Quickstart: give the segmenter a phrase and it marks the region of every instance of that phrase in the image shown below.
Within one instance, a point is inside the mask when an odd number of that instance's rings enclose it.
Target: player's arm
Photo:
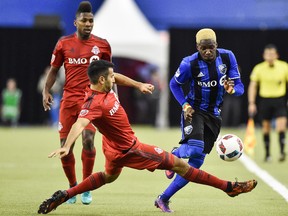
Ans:
[[[43,101],[42,101],[45,112],[46,111],[51,109],[51,106],[53,102],[53,98],[51,94],[50,95],[50,91],[52,87],[56,80],[57,76],[57,75],[59,68],[58,68],[51,66],[47,75],[42,93]]]
[[[248,87],[248,112],[250,117],[252,117],[256,114],[257,110],[255,100],[256,102],[256,98],[258,85],[256,81],[251,80]]]
[[[235,96],[241,96],[244,92],[244,86],[240,79],[241,78],[233,79],[228,78],[228,79],[224,81],[224,88],[228,94],[233,94]]]
[[[132,79],[124,75],[118,73],[114,73],[115,79],[115,83],[119,85],[131,87],[133,87],[137,89],[141,92],[145,94],[145,93],[149,93],[152,94],[153,89],[154,91],[154,86],[151,84],[139,82]]]
[[[72,126],[65,143],[62,148],[60,148],[48,155],[49,158],[54,157],[58,155],[61,158],[65,157],[69,152],[72,145],[77,139],[84,129],[90,122],[90,120],[86,118],[78,118],[77,120]]]

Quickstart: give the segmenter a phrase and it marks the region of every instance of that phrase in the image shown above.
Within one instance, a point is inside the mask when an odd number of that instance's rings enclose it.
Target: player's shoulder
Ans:
[[[193,53],[192,55],[184,57],[182,61],[184,63],[189,63],[193,61],[198,59],[199,55],[199,53],[197,52]]]
[[[58,41],[64,42],[70,40],[71,40],[75,37],[74,34],[69,34],[71,35],[68,35],[60,37],[60,39]]]
[[[277,58],[276,62],[281,65],[286,66],[288,65],[288,63],[285,61],[278,59]]]
[[[228,49],[221,48],[217,48],[217,51],[221,54],[229,54],[229,55],[233,54],[234,55],[232,51]]]
[[[105,39],[100,37],[93,34],[92,33],[90,39],[92,40],[96,40],[96,41],[104,43],[108,43],[109,42]]]

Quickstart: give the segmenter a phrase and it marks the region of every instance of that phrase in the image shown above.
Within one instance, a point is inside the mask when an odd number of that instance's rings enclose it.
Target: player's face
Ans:
[[[112,90],[113,85],[115,82],[115,80],[113,68],[109,68],[109,72],[107,78],[106,80],[105,78],[105,84],[104,82],[103,90],[106,92],[110,92],[111,88]]]
[[[278,60],[278,54],[276,49],[272,48],[270,49],[265,49],[263,55],[264,60],[268,62],[268,63],[272,65],[277,58]]]
[[[74,23],[77,29],[78,38],[79,36],[81,39],[85,39],[89,38],[90,35],[92,31],[94,23],[93,14],[91,13],[80,13],[77,17]]]
[[[204,61],[210,62],[214,61],[216,58],[217,43],[213,40],[209,40],[211,39],[207,40],[201,40],[199,44],[197,44],[197,49],[199,52]]]

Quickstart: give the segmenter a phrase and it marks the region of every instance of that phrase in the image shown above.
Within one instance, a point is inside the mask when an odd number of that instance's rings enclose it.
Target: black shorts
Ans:
[[[287,116],[286,99],[285,97],[280,97],[278,98],[260,98],[258,106],[258,109],[260,117],[263,120],[270,120],[273,118],[281,117],[285,117]]]
[[[182,144],[185,143],[190,139],[194,139],[204,141],[204,148],[203,152],[206,153],[210,153],[214,145],[214,143],[218,137],[220,131],[221,125],[222,120],[220,116],[218,117],[217,117],[212,114],[205,112],[197,110],[195,110],[195,112],[192,117],[192,122],[190,123],[184,119],[183,113],[182,112],[181,120],[182,140],[178,143]]]

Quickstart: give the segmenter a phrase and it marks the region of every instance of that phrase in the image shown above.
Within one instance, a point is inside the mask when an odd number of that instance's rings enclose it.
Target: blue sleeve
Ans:
[[[172,79],[170,81],[170,89],[175,98],[179,103],[182,107],[182,104],[186,102],[185,97],[181,84],[177,83],[174,77],[172,77]]]
[[[238,67],[237,61],[235,55],[234,56],[233,52],[230,51],[229,53],[230,63],[230,69],[228,73],[228,77],[234,80],[235,79],[241,78],[240,77],[240,73]]]
[[[174,77],[170,80],[170,89],[172,93],[181,106],[186,102],[184,93],[182,87],[183,84],[190,80],[191,80],[192,75],[191,74],[190,62],[188,58],[186,56],[181,62],[179,67],[175,73]]]
[[[244,87],[243,83],[242,83],[240,78],[236,79],[233,79],[234,83],[234,87],[235,93],[233,95],[237,96],[241,96],[244,92]]]

